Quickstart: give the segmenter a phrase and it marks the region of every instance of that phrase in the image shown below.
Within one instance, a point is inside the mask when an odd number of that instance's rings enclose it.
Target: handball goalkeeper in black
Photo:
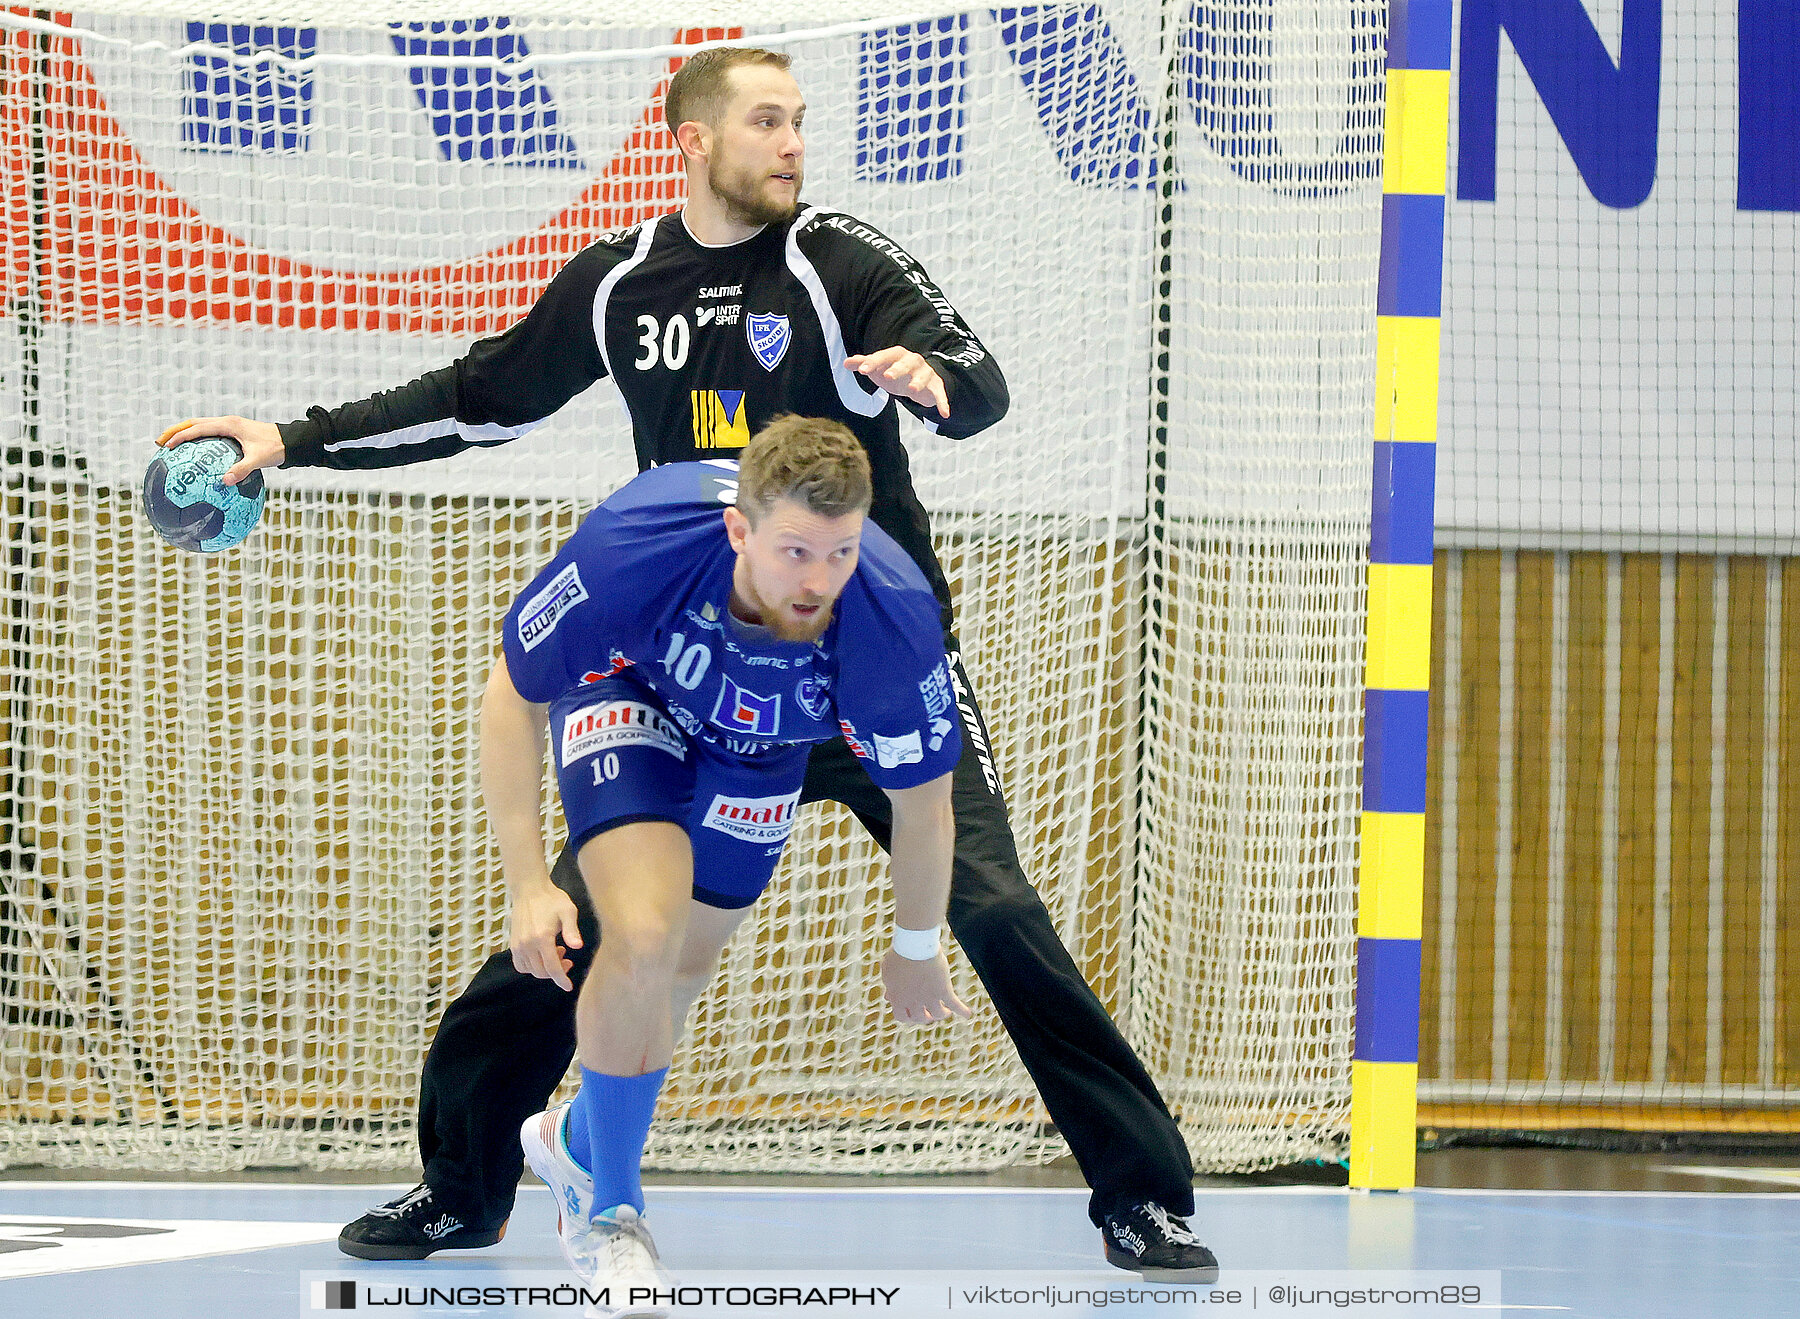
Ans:
[[[801,205],[804,103],[783,54],[722,47],[689,58],[670,84],[664,109],[686,161],[689,197],[683,209],[601,238],[571,259],[522,321],[408,385],[279,426],[240,417],[201,418],[168,428],[160,444],[228,434],[245,448],[228,481],[267,465],[377,468],[434,459],[519,437],[600,379],[611,378],[630,420],[639,466],[735,456],[752,434],[783,412],[846,423],[869,453],[875,498],[869,516],[920,565],[940,602],[965,750],[954,776],[956,851],[948,920],[1093,1192],[1088,1207],[1112,1263],[1148,1276],[1203,1282],[1216,1276],[1217,1261],[1184,1222],[1193,1209],[1190,1154],[1157,1089],[1058,939],[1043,904],[1022,871],[986,734],[952,634],[950,596],[899,438],[897,407],[950,438],[973,436],[1005,415],[1009,395],[999,366],[915,260],[876,230],[851,216]],[[424,1066],[419,1115],[423,1183],[344,1228],[340,1248],[360,1258],[422,1258],[438,1250],[492,1245],[503,1233],[522,1171],[519,1124],[546,1105],[574,1054],[575,993],[599,935],[571,852],[562,851],[550,887],[513,898],[509,950],[493,956],[446,1011]],[[884,849],[890,843],[890,805],[841,739],[813,750],[801,798],[846,804]]]

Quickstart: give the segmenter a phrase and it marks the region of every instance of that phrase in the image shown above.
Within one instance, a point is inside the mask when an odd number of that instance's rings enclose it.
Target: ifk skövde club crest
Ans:
[[[771,313],[753,313],[746,318],[747,337],[757,359],[766,370],[773,371],[785,354],[792,337],[788,316]]]

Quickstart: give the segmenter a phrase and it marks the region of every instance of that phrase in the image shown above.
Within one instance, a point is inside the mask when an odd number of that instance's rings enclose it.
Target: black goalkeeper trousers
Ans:
[[[1147,1198],[1182,1216],[1193,1213],[1192,1168],[1188,1150],[1157,1089],[1058,939],[1046,908],[1022,871],[981,719],[957,656],[952,657],[965,746],[953,780],[956,839],[948,922],[964,955],[980,978],[1039,1093],[1092,1189],[1088,1212],[1097,1225],[1113,1210]],[[504,949],[486,961],[461,995],[448,1006],[423,1067],[418,1132],[425,1178],[439,1202],[473,1227],[494,1227],[510,1215],[524,1163],[517,1130],[528,1116],[545,1108],[575,1055],[575,993],[517,971]],[[814,748],[801,801],[833,800],[848,806],[885,850],[892,834],[890,804],[841,739]],[[577,992],[600,934],[572,849],[565,847],[553,869],[553,880],[576,902],[584,947],[569,953]]]

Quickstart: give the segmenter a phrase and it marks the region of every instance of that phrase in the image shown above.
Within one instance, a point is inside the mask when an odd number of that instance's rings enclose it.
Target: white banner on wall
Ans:
[[[1800,23],[1789,0],[1743,0],[1735,6],[1688,0],[1563,0],[1527,6],[1505,0],[1464,0],[1459,6],[1448,219],[1437,518],[1440,541],[1471,546],[1776,551],[1800,541],[1800,481],[1795,418],[1800,396],[1800,106],[1793,64]]]

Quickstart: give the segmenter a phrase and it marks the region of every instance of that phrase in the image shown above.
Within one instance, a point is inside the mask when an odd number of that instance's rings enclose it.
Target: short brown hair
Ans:
[[[790,499],[822,518],[837,518],[853,512],[867,512],[873,499],[868,454],[847,426],[834,420],[786,415],[769,422],[750,440],[740,459],[738,506],[754,524],[780,499]]]
[[[664,100],[664,118],[672,136],[684,122],[697,121],[712,125],[717,123],[730,92],[729,71],[741,66],[766,65],[786,71],[792,59],[787,54],[754,47],[720,47],[702,51],[686,60],[670,81]]]

